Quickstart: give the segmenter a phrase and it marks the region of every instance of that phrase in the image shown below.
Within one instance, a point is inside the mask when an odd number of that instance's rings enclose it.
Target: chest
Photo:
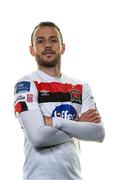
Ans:
[[[80,109],[82,104],[82,85],[78,84],[75,85],[67,83],[51,82],[40,82],[42,83],[35,82],[38,92],[38,102],[43,114],[48,115],[52,117],[60,117],[64,118],[75,119],[76,116],[79,111],[80,113]]]

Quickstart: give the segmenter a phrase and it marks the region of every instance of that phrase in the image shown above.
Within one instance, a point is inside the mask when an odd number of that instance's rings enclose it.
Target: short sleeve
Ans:
[[[15,86],[14,93],[14,99],[15,97],[14,104],[14,109],[16,117],[18,117],[20,112],[34,110],[39,109],[38,98],[38,93],[36,88],[34,82],[29,80],[29,78],[24,78],[19,81],[18,82]]]
[[[83,88],[82,99],[82,103],[81,114],[85,112],[90,109],[95,109],[96,108],[96,104],[94,98],[92,94],[91,89],[88,84],[83,84]]]

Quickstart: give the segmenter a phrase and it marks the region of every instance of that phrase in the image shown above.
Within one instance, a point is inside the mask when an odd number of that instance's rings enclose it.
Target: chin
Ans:
[[[45,67],[54,67],[58,64],[60,64],[60,56],[58,56],[52,57],[54,56],[49,57],[45,57],[45,56],[40,58],[39,56],[36,56],[36,60],[39,66],[40,65],[41,65]]]

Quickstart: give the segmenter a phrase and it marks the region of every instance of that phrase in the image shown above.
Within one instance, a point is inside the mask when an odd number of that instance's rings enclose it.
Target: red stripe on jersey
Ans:
[[[14,110],[15,108],[15,112],[21,112],[22,111],[22,107],[20,102],[19,102],[15,105]]]
[[[44,82],[37,83],[39,82],[35,81],[34,82],[38,91],[46,90],[53,93],[58,92],[64,92],[65,93],[70,92],[70,90],[74,89],[75,90],[79,90],[82,95],[82,86],[83,85],[79,84],[74,85],[66,83],[52,82],[48,83]]]

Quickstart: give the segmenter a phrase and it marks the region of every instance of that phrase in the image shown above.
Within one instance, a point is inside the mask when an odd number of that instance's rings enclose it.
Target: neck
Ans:
[[[56,65],[58,66],[47,68],[49,67],[39,66],[38,65],[38,69],[51,76],[56,77],[60,77],[61,76],[60,67],[61,66]]]

